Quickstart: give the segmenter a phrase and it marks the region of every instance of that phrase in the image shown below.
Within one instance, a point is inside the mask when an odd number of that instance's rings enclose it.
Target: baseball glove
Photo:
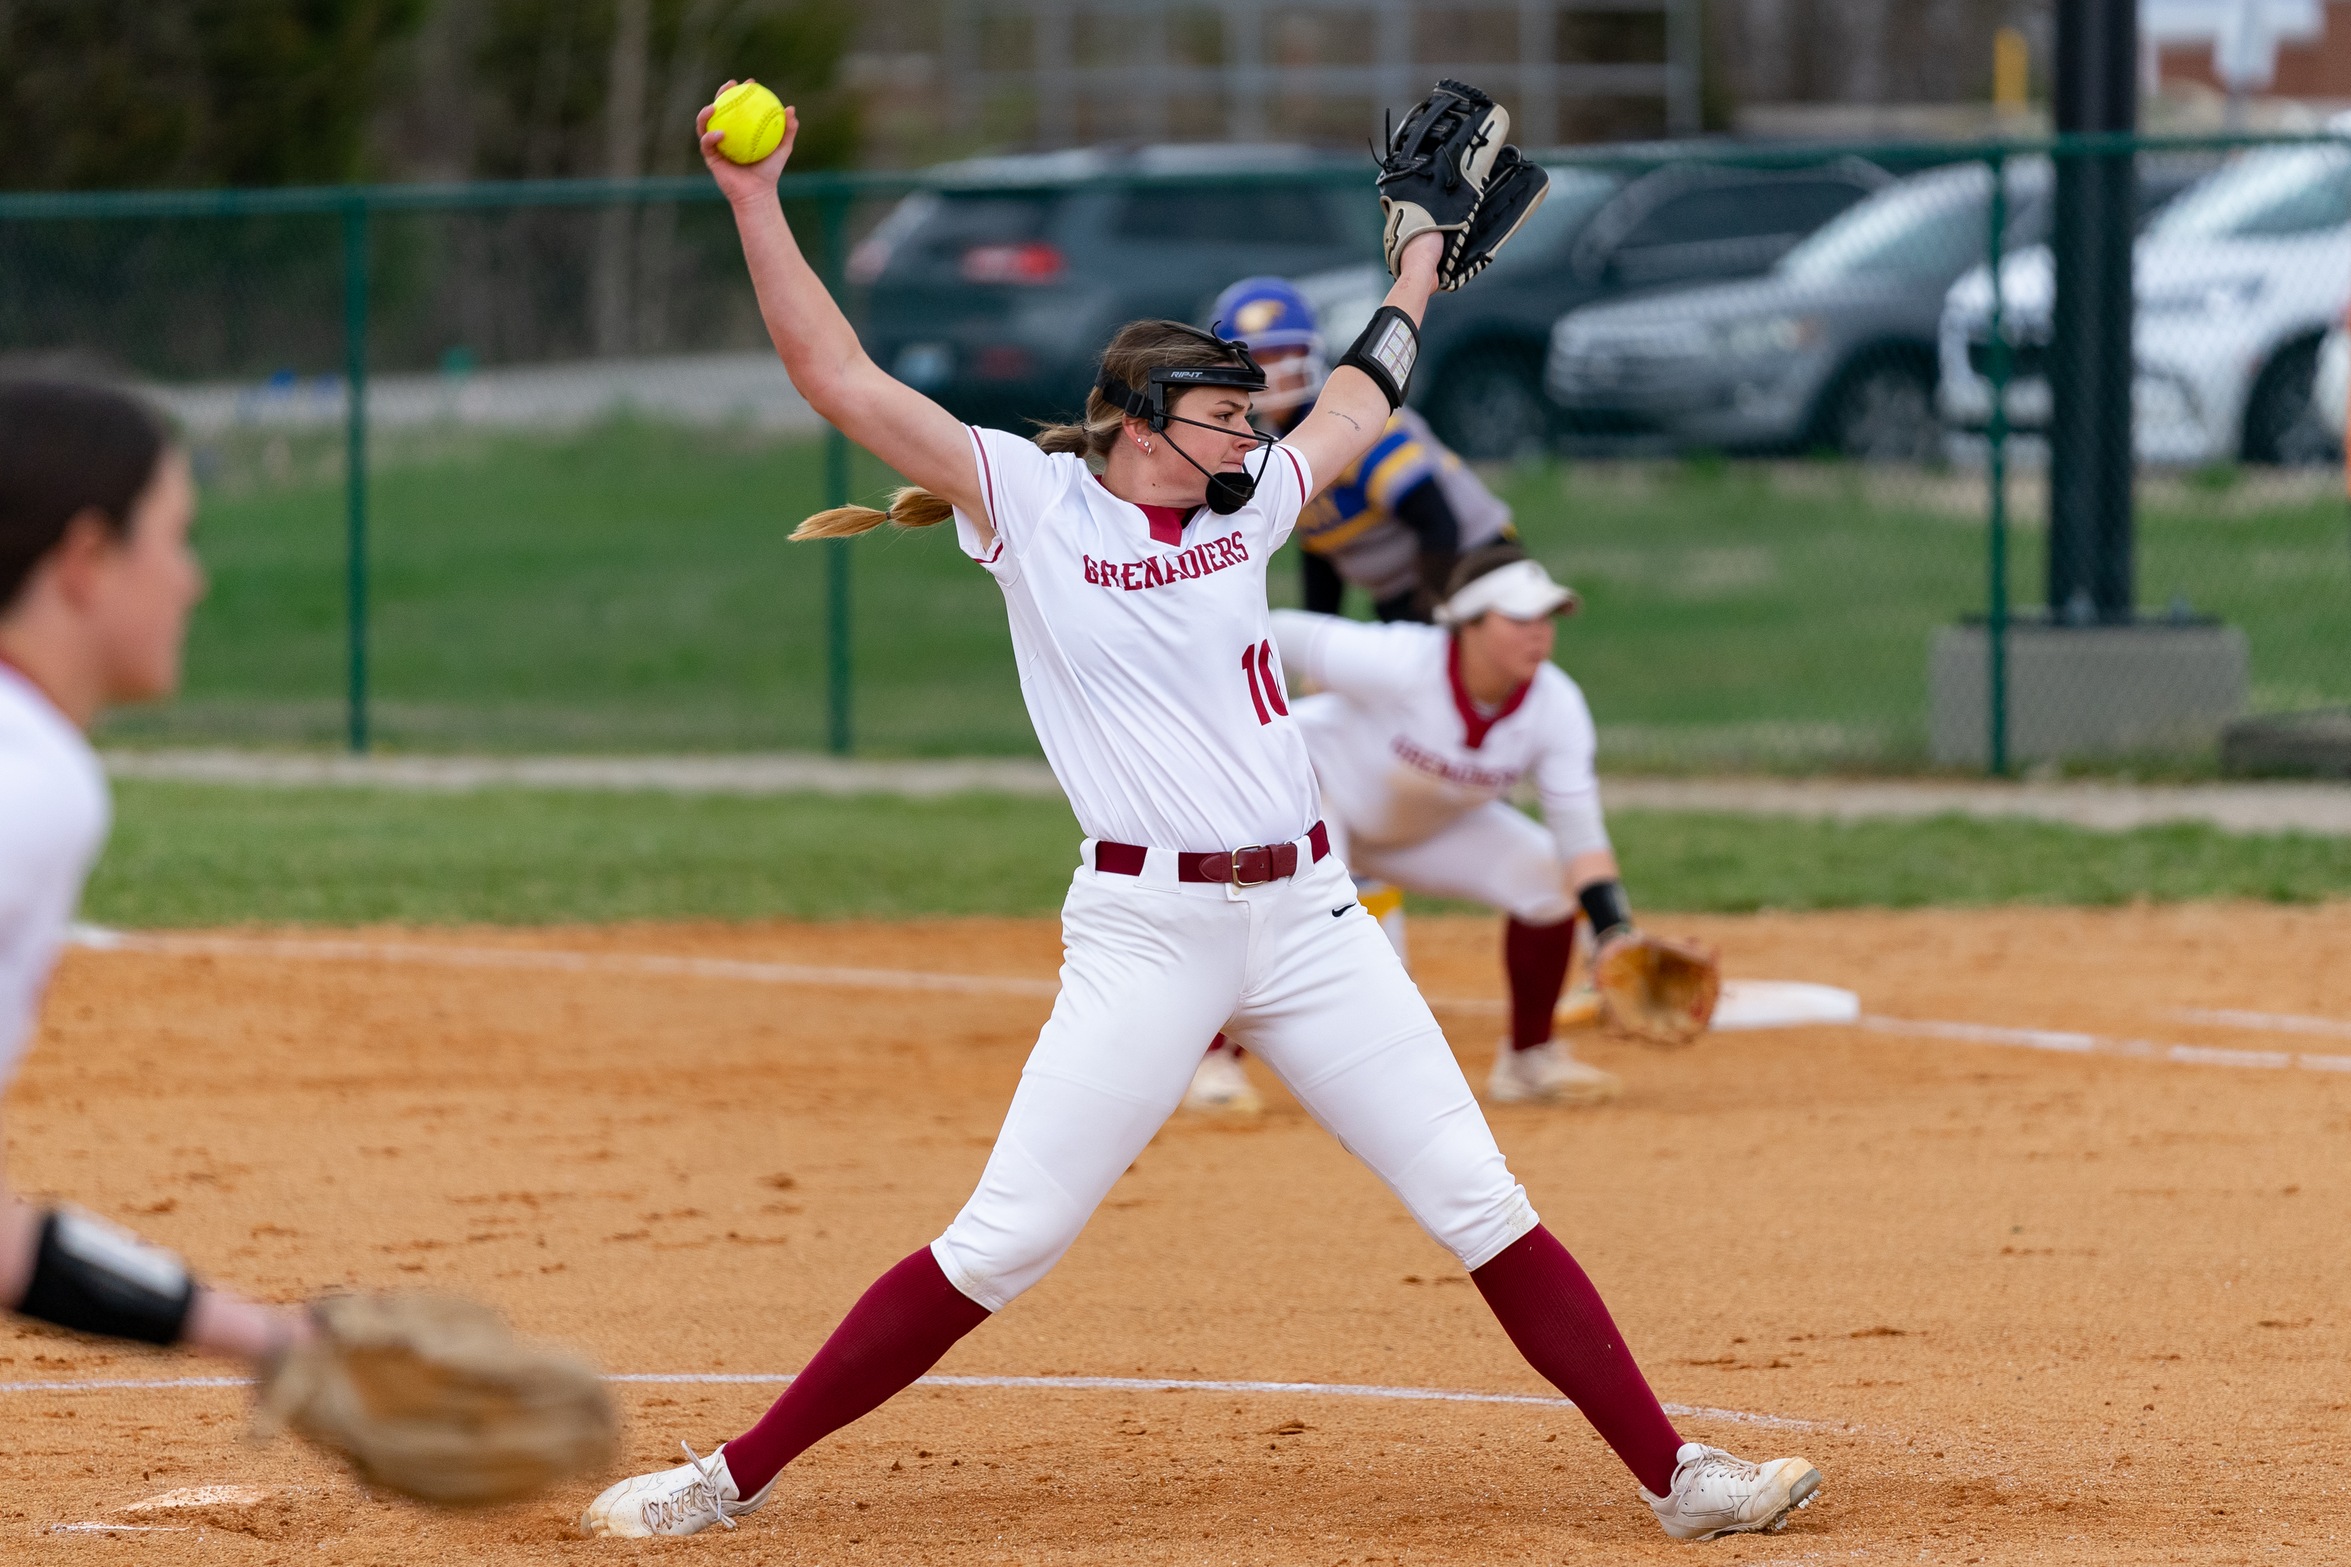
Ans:
[[[1509,115],[1482,91],[1457,81],[1441,80],[1432,94],[1415,107],[1393,131],[1377,177],[1384,214],[1384,253],[1391,276],[1400,275],[1400,260],[1407,243],[1422,234],[1436,230],[1448,235],[1445,257],[1438,270],[1442,288],[1459,287],[1456,260],[1484,196],[1491,171],[1503,151]]]
[[[1634,932],[1608,941],[1595,958],[1594,982],[1600,995],[1602,1023],[1611,1031],[1655,1046],[1682,1046],[1694,1042],[1711,1021],[1720,990],[1720,961],[1716,950],[1693,941]]]
[[[423,1294],[329,1296],[311,1307],[317,1335],[287,1352],[262,1382],[258,1422],[265,1432],[283,1425],[346,1457],[366,1481],[428,1502],[465,1506],[509,1500],[610,1460],[618,1435],[618,1414],[594,1366],[568,1352],[519,1340],[495,1312],[467,1301]]]
[[[1441,280],[1445,289],[1457,289],[1483,270],[1523,223],[1539,207],[1547,193],[1549,176],[1543,168],[1524,159],[1517,147],[1505,145],[1492,164],[1479,208],[1449,254],[1450,265]]]

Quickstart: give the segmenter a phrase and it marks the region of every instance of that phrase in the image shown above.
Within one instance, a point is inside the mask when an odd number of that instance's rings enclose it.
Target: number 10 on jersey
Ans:
[[[1260,724],[1270,724],[1275,716],[1288,717],[1288,709],[1273,663],[1273,645],[1268,641],[1251,648],[1245,648],[1241,655],[1241,664],[1248,682],[1251,696]]]

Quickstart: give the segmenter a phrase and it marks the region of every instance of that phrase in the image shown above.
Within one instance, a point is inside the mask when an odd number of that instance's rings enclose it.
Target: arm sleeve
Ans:
[[[1458,554],[1460,539],[1459,524],[1449,499],[1435,474],[1431,474],[1395,498],[1391,508],[1393,514],[1416,535],[1422,554],[1439,553],[1449,556]]]
[[[1444,634],[1422,625],[1370,625],[1333,616],[1290,610],[1272,611],[1273,630],[1284,669],[1310,682],[1315,689],[1371,699],[1410,688],[1421,662],[1416,656],[1425,637]]]
[[[1595,769],[1596,732],[1586,701],[1573,681],[1554,666],[1542,672],[1546,742],[1532,772],[1545,819],[1563,861],[1588,853],[1612,848],[1605,827]]]
[[[1302,598],[1305,610],[1311,613],[1336,616],[1342,611],[1344,597],[1344,580],[1334,565],[1326,558],[1309,549],[1301,549],[1300,554]]]

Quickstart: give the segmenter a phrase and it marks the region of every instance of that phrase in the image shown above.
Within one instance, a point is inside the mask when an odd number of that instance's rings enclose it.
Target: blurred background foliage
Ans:
[[[25,190],[289,185],[353,181],[685,173],[693,167],[692,116],[726,75],[755,75],[809,111],[796,164],[820,168],[850,162],[859,138],[855,104],[835,87],[858,13],[844,0],[14,0],[0,11],[0,187]]]

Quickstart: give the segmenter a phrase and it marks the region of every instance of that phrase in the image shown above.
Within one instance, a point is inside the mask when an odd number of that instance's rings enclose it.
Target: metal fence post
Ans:
[[[826,568],[828,749],[835,755],[848,755],[853,747],[853,696],[851,558],[849,541],[838,539],[825,543]],[[848,197],[844,194],[826,194],[821,205],[822,269],[827,286],[839,299],[843,286]],[[847,505],[849,499],[851,454],[848,439],[838,428],[827,426],[825,461],[825,503],[828,508]]]
[[[1989,203],[1990,333],[1988,376],[1992,392],[1987,432],[1989,488],[1987,646],[1988,769],[1995,776],[2008,772],[2007,636],[2009,613],[2008,595],[2006,457],[2009,350],[2004,319],[2004,287],[2001,273],[2007,217],[2004,156],[1995,152],[1987,161],[1993,184]]]
[[[369,210],[365,192],[355,187],[347,192],[342,206],[346,404],[346,525],[347,739],[351,752],[365,753],[371,744],[368,651],[369,571],[367,517],[367,393],[369,290]]]

